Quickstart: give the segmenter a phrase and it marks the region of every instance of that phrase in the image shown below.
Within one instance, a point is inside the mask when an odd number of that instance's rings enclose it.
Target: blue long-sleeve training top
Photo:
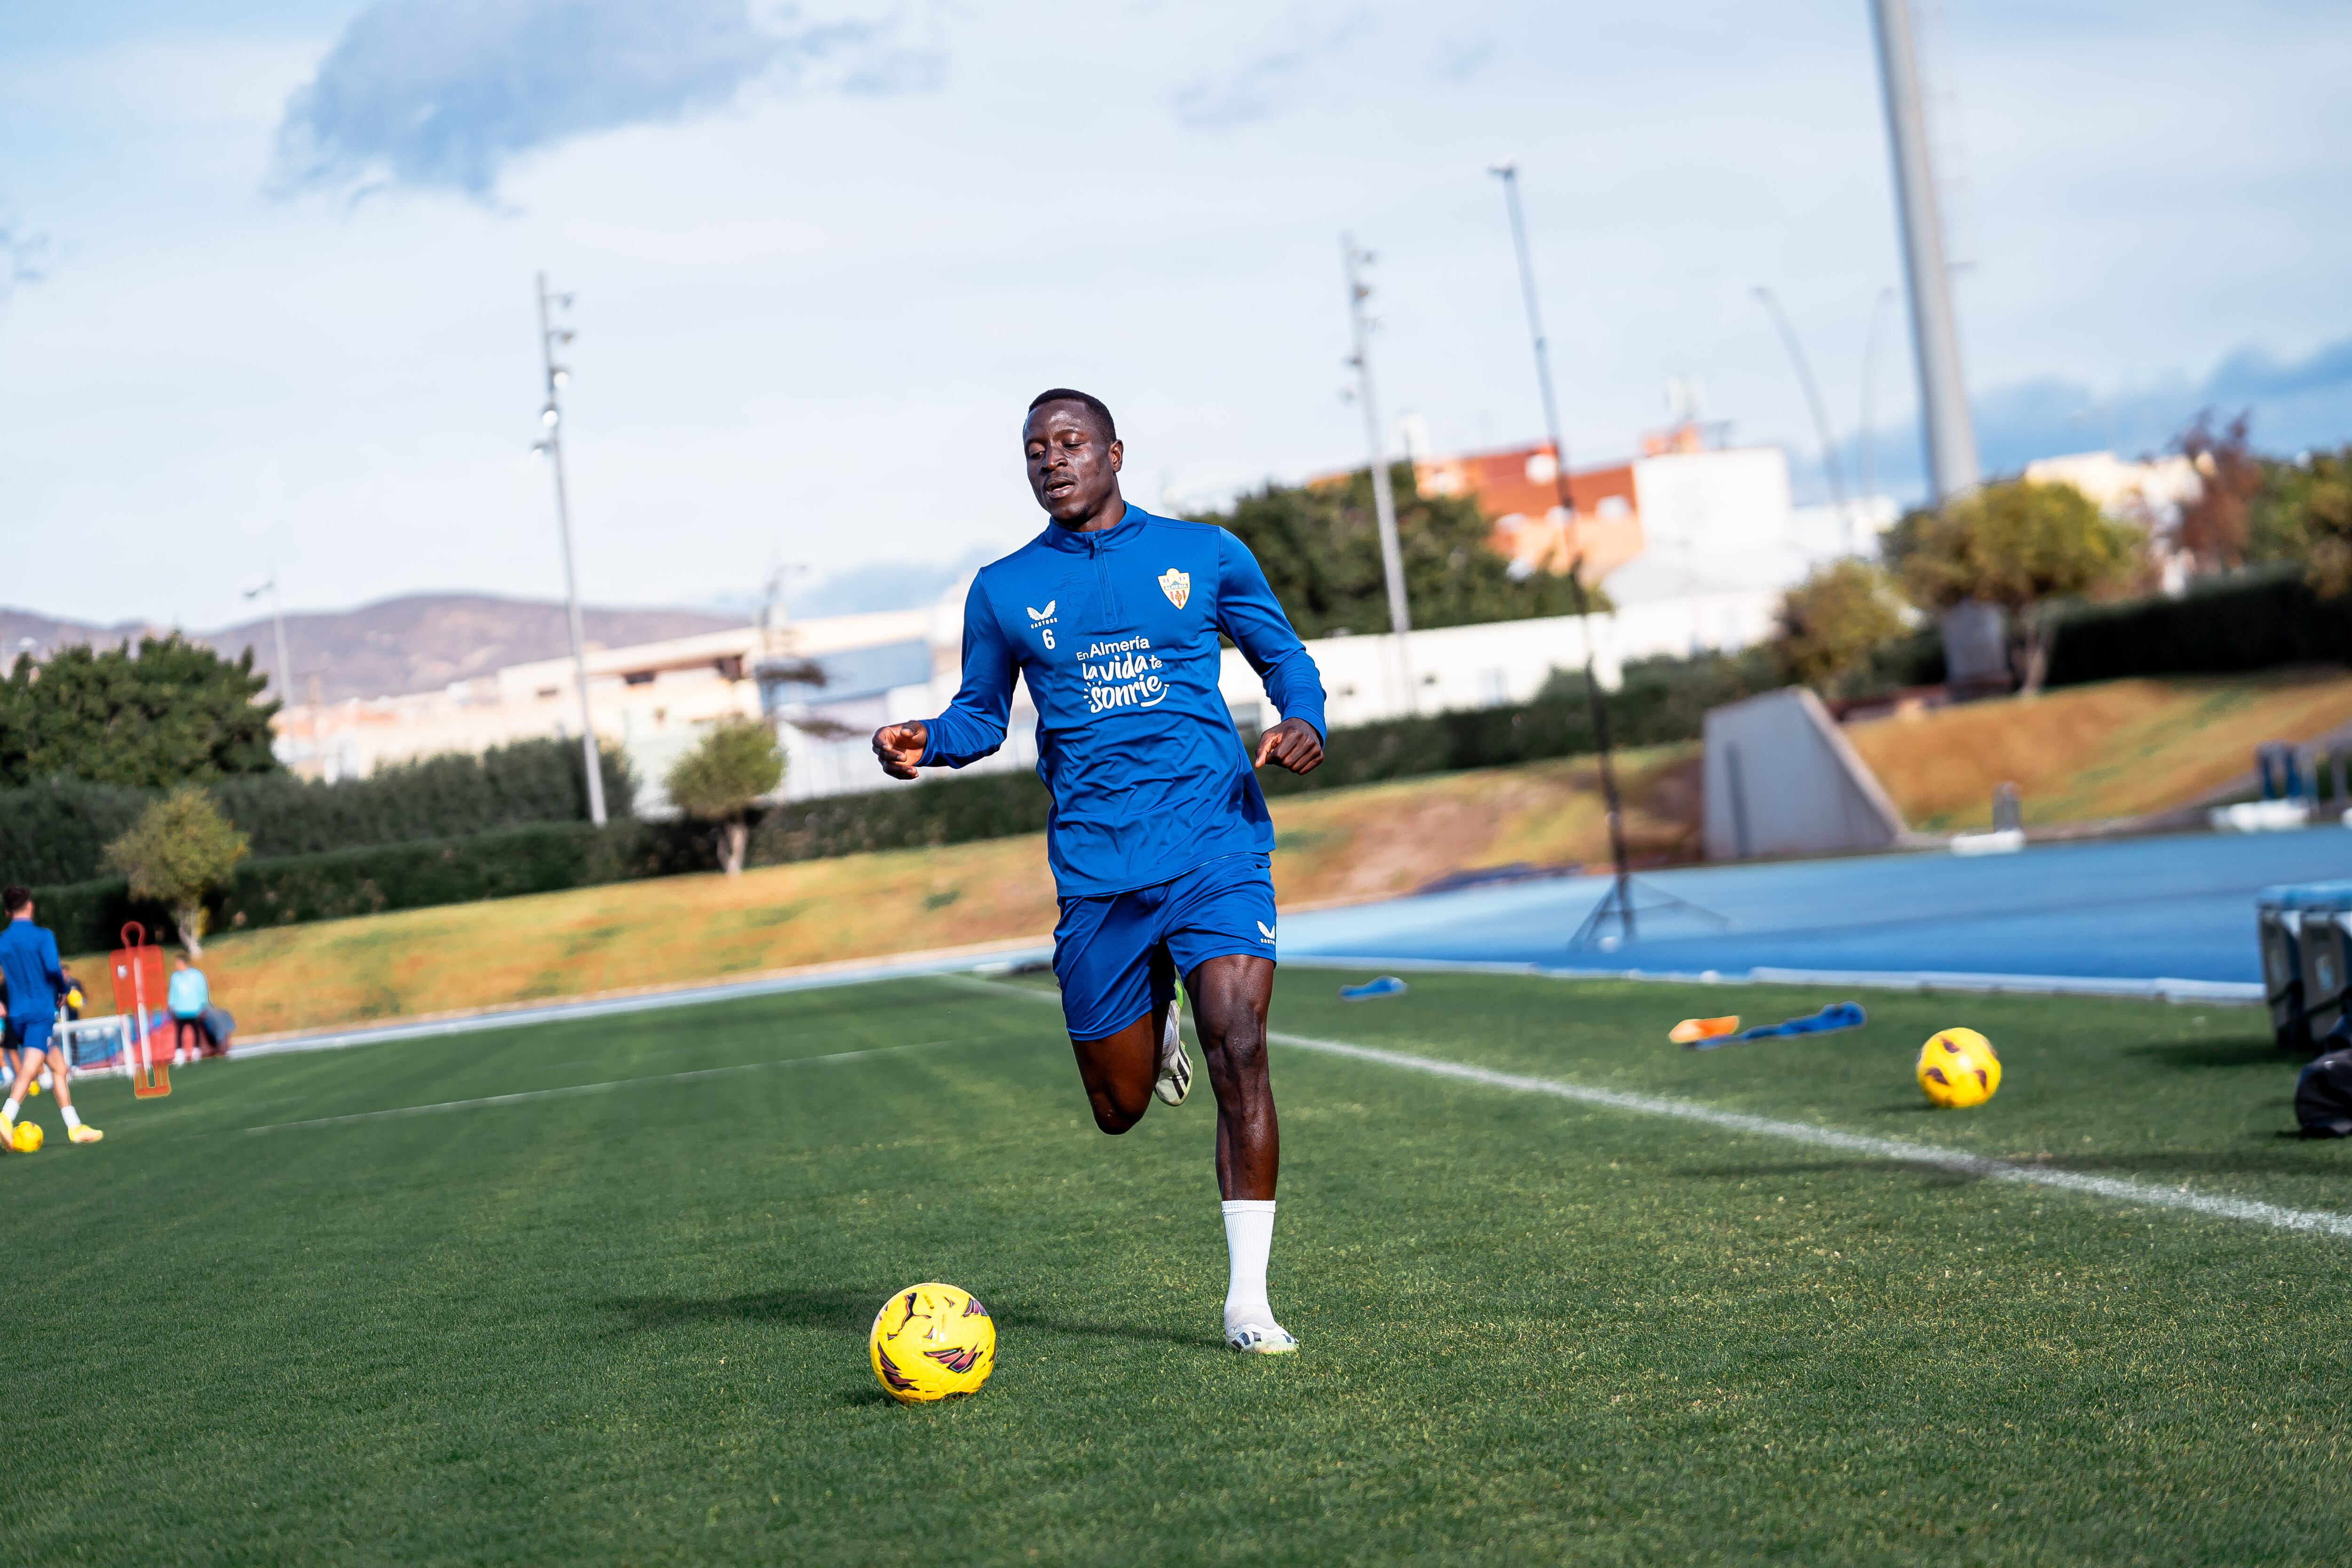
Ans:
[[[9,1015],[20,1022],[48,1022],[56,1016],[58,1001],[67,988],[61,973],[59,953],[53,932],[26,920],[11,920],[0,933],[0,981],[5,981],[5,1003]]]
[[[966,600],[961,686],[947,710],[931,721],[922,764],[960,767],[994,752],[1005,739],[1014,672],[1025,679],[1038,715],[1038,773],[1051,793],[1048,858],[1062,898],[1097,896],[1158,885],[1226,854],[1271,852],[1275,840],[1264,797],[1219,689],[1222,632],[1244,654],[1283,717],[1302,719],[1325,734],[1324,695],[1318,672],[1245,545],[1223,528],[1161,517],[1130,505],[1114,528],[1084,533],[1052,523],[1037,538],[979,573]]]

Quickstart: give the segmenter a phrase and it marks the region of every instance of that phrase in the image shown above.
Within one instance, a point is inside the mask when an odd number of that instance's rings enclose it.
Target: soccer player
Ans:
[[[13,1145],[15,1122],[23,1099],[47,1059],[53,1058],[51,1084],[69,1141],[77,1143],[98,1142],[104,1134],[82,1122],[70,1100],[68,1052],[51,1042],[59,1003],[68,989],[53,932],[33,924],[33,901],[29,891],[19,885],[0,889],[0,910],[10,921],[0,936],[0,982],[5,982],[6,1013],[20,1041],[17,1067],[0,1113],[0,1140]]]
[[[1219,1114],[1215,1157],[1230,1261],[1223,1332],[1234,1351],[1267,1354],[1295,1352],[1297,1341],[1276,1321],[1265,1293],[1280,1149],[1265,1042],[1275,963],[1276,911],[1268,866],[1274,834],[1253,766],[1272,763],[1304,774],[1323,759],[1324,697],[1318,673],[1248,550],[1224,529],[1153,515],[1123,500],[1118,481],[1124,451],[1108,408],[1088,394],[1056,387],[1033,400],[1022,430],[1030,484],[1051,522],[1035,539],[980,572],[966,600],[961,686],[945,713],[878,730],[872,743],[886,773],[910,780],[923,765],[963,766],[994,752],[1004,741],[1014,676],[1024,678],[1037,711],[1038,772],[1052,794],[1047,846],[1059,902],[1054,965],[1081,1078],[1099,1129],[1118,1135],[1137,1124],[1154,1095],[1172,1107],[1186,1100],[1192,1072],[1180,1031],[1179,975],[1191,996]],[[1219,691],[1222,633],[1246,656],[1284,718],[1245,752]]]

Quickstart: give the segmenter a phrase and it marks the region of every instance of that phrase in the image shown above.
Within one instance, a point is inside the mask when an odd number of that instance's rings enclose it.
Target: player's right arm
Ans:
[[[902,722],[883,727],[873,737],[873,747],[884,771],[896,778],[913,779],[921,765],[961,767],[995,752],[1006,736],[1016,662],[1014,653],[984,592],[983,579],[976,576],[966,600],[961,687],[946,710],[931,721]]]

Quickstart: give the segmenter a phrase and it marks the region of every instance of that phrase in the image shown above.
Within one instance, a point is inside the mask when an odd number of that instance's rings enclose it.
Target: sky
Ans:
[[[1529,441],[1542,425],[1496,162],[1517,161],[1572,461],[1622,458],[1667,418],[1668,379],[1692,379],[1737,441],[1785,444],[1803,495],[1820,494],[1819,438],[1757,286],[1785,306],[1819,379],[1849,478],[1867,457],[1882,490],[1916,496],[1922,469],[1906,320],[1876,301],[1901,279],[1882,110],[1864,0],[1634,6],[1540,0],[122,0],[67,6],[0,0],[0,601],[89,620],[226,625],[274,568],[289,607],[333,608],[417,590],[562,591],[549,473],[541,463],[534,274],[573,296],[564,428],[582,593],[601,604],[751,603],[778,570],[802,608],[871,601],[1018,542],[1040,524],[1017,459],[1020,411],[1045,385],[1085,386],[1118,412],[1131,500],[1191,501],[1363,462],[1339,257],[1343,231],[1375,253],[1373,360],[1385,416],[1419,415],[1442,450]],[[2352,8],[2319,1],[1947,0],[1922,17],[1955,244],[1962,353],[1989,466],[2096,447],[2155,450],[2200,406],[2252,410],[2256,442],[2279,452],[2352,439]]]

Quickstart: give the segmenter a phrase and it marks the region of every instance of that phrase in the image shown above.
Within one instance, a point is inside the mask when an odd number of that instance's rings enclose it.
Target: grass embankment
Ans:
[[[1947,832],[1990,826],[1993,787],[2005,781],[2019,785],[2024,819],[2030,825],[2097,821],[2140,816],[2180,806],[2250,771],[2255,745],[2265,741],[2307,742],[2352,719],[2352,673],[2331,669],[2281,672],[2272,677],[2120,680],[1854,724],[1844,731],[1916,830]]]
[[[47,1099],[47,1151],[0,1160],[15,1201],[0,1228],[17,1331],[0,1557],[26,1563],[2339,1563],[2349,1533],[2351,1242],[1940,1172],[1275,1046],[1285,1146],[1273,1299],[1305,1351],[1278,1363],[1232,1357],[1215,1340],[1224,1275],[1206,1094],[1112,1141],[1092,1130],[1051,1002],[934,980],[205,1068],[144,1104],[110,1080],[82,1091],[103,1145],[65,1148]],[[1685,1013],[1786,1016],[1833,994],[1427,976],[1399,1000],[1349,1007],[1329,972],[1283,971],[1276,1028],[2192,1189],[2342,1210],[2352,1146],[2281,1141],[2294,1071],[2269,1048],[2259,1012],[2042,998],[1886,998],[1862,1032],[1693,1056],[1662,1038]],[[976,1399],[918,1410],[888,1404],[866,1367],[865,1331],[888,1292],[935,1277],[974,1289],[1000,1329],[998,1372]],[[1980,1110],[1927,1113],[1910,1080],[1910,1055],[1934,1026],[1985,1028],[2009,1068],[2001,1094]]]
[[[852,856],[748,871],[736,879],[703,874],[223,935],[207,943],[204,962],[215,997],[253,1034],[739,976],[781,968],[1051,934],[1056,910],[1041,835],[930,849]],[[1580,760],[1463,773],[1283,799],[1275,803],[1276,890],[1286,907],[1349,901],[1401,893],[1456,870],[1520,861],[1582,861],[1607,854],[1592,763]],[[1685,746],[1627,753],[1621,763],[1636,848],[1662,857],[1685,858],[1695,847],[1697,808],[1696,753]],[[83,957],[75,967],[96,989],[96,1011],[112,1007],[102,958]]]

